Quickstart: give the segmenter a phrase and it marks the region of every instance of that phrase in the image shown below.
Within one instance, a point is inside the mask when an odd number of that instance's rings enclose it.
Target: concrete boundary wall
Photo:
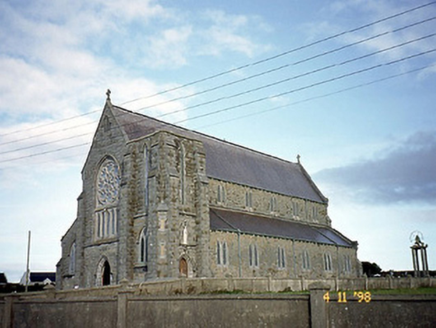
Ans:
[[[119,328],[136,327],[284,327],[344,327],[359,326],[366,327],[375,326],[398,327],[431,327],[436,320],[436,295],[377,295],[372,297],[370,302],[359,302],[357,298],[352,296],[354,288],[348,288],[347,302],[340,302],[341,294],[329,285],[332,281],[322,281],[280,280],[256,278],[252,279],[186,279],[130,285],[126,283],[122,285],[99,288],[58,291],[51,289],[41,292],[11,294],[0,296],[0,328],[43,327],[81,327],[98,328],[115,327]],[[299,294],[277,293],[264,293],[290,289],[294,286],[306,286],[310,293]],[[416,286],[434,285],[434,279],[421,278],[412,282]],[[377,286],[385,284],[396,287],[398,279],[392,279],[378,278]],[[364,279],[353,283],[355,287],[374,285],[373,279]],[[225,294],[216,291],[235,291],[242,290],[259,293],[245,293]],[[341,287],[352,283],[339,281],[337,286]],[[326,302],[324,295],[329,290],[330,300]]]
[[[329,286],[331,290],[358,290],[381,289],[415,288],[424,287],[436,287],[436,278],[393,278],[389,277],[377,278],[335,279],[326,279],[320,280],[300,278],[302,279],[275,279],[271,277],[263,277],[261,278],[211,278],[189,279],[178,279],[162,281],[146,282],[130,286],[137,289],[140,294],[151,295],[192,294],[209,293],[219,291],[241,291],[253,293],[254,292],[272,292],[301,291],[308,290],[310,285],[320,281]]]

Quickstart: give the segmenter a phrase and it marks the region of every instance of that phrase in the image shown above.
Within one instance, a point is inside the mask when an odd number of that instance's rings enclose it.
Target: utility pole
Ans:
[[[29,276],[29,269],[30,251],[31,236],[31,232],[29,229],[28,236],[28,241],[27,258],[26,275],[26,279],[25,290],[26,294],[28,292]]]

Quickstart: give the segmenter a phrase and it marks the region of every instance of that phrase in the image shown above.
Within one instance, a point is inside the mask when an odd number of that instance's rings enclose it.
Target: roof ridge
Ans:
[[[293,162],[289,160],[286,160],[282,158],[253,149],[246,146],[242,145],[232,142],[201,132],[190,129],[171,123],[140,113],[132,111],[116,105],[111,105],[116,109],[127,112],[131,114],[136,115],[150,119],[163,124],[195,134],[196,134],[204,138],[208,138],[234,147],[249,151],[254,153],[290,164],[294,165],[298,167],[298,163]]]

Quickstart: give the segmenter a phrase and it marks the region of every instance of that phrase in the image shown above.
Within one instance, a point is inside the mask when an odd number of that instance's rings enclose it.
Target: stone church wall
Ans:
[[[293,278],[304,277],[310,279],[315,279],[320,278],[327,279],[337,277],[345,278],[348,277],[355,277],[360,275],[360,265],[357,259],[356,249],[344,247],[338,247],[330,245],[299,241],[293,241],[288,239],[242,234],[238,237],[238,233],[228,232],[213,231],[210,238],[211,262],[211,267],[214,277],[240,277],[240,273],[245,277],[260,277],[271,276],[277,278]],[[218,248],[217,243],[220,243],[220,252],[222,253],[222,242],[226,242],[226,264],[218,263]],[[258,265],[250,265],[250,252],[249,248],[255,246],[256,246],[258,258]],[[309,267],[305,269],[303,265],[302,255],[303,251],[307,251],[309,258]],[[331,270],[325,270],[325,254],[330,254],[331,258]],[[350,258],[351,267],[349,271],[344,271],[344,255]],[[284,266],[279,264],[278,250],[283,248],[284,254]],[[254,254],[252,253],[252,262],[254,262]],[[280,258],[280,264],[283,264]]]
[[[303,199],[284,195],[233,183],[210,178],[209,181],[209,201],[211,206],[239,210],[292,220],[319,224],[330,225],[330,220],[327,215],[327,204],[318,203],[313,201]],[[224,188],[224,196],[218,195],[220,186]],[[246,197],[251,197],[251,206],[247,205]],[[247,193],[251,193],[251,196],[247,196]],[[271,200],[275,197],[275,201]]]
[[[127,252],[126,244],[121,242],[127,228],[125,224],[126,220],[127,204],[124,202],[128,177],[125,167],[126,137],[116,123],[111,111],[105,110],[100,122],[101,128],[97,130],[89,153],[82,172],[83,190],[78,200],[78,210],[76,222],[62,239],[62,245],[67,247],[74,240],[76,244],[76,267],[74,277],[64,276],[68,269],[68,257],[65,257],[67,249],[63,250],[63,256],[59,264],[59,269],[63,274],[62,279],[65,284],[62,288],[72,285],[78,285],[83,288],[96,285],[96,274],[99,263],[104,256],[110,260],[112,278],[116,281],[125,276],[126,266],[125,260]],[[118,236],[109,240],[95,241],[96,180],[97,173],[102,162],[110,157],[117,163],[121,177],[120,200],[117,205],[118,221]]]
[[[134,281],[143,281],[147,279],[175,277],[179,277],[179,261],[183,258],[188,262],[189,276],[200,274],[206,265],[201,262],[208,263],[209,229],[207,187],[207,179],[204,172],[205,168],[205,156],[202,144],[197,141],[184,138],[169,132],[161,131],[144,138],[131,142],[128,148],[137,150],[137,156],[132,156],[132,165],[138,171],[134,175],[136,191],[130,201],[136,203],[132,233],[134,242],[132,252],[134,260]],[[137,262],[139,255],[139,239],[141,232],[146,226],[151,246],[147,268]],[[182,232],[185,227],[187,232],[186,243],[182,244]]]

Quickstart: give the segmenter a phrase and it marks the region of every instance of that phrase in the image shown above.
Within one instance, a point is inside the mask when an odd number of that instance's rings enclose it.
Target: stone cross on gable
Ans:
[[[107,100],[110,100],[110,96],[111,92],[109,88],[106,93],[107,97]]]

